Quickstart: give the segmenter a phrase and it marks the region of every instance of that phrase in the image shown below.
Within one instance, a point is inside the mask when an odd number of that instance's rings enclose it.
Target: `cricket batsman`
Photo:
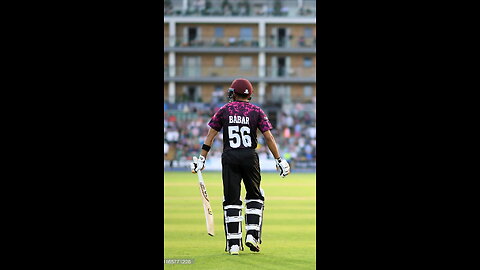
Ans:
[[[270,131],[272,126],[263,110],[259,107],[250,103],[253,92],[252,84],[246,79],[241,78],[233,81],[228,91],[229,102],[217,111],[208,124],[210,128],[205,140],[199,157],[194,157],[191,166],[192,174],[204,169],[204,164],[214,139],[218,133],[223,127],[222,175],[224,199],[223,203],[224,215],[224,225],[226,240],[226,246],[225,251],[233,255],[238,255],[240,250],[244,251],[242,239],[242,201],[240,197],[242,178],[246,190],[245,201],[245,227],[246,233],[245,244],[254,252],[260,252],[262,224],[265,196],[264,191],[260,186],[261,180],[259,159],[255,150],[257,146],[256,130],[259,129],[265,137],[268,147],[275,159],[277,169],[282,179],[290,173],[290,166],[280,155],[274,137]]]

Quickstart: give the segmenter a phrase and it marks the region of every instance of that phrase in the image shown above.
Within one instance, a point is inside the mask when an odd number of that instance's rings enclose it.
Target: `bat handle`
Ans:
[[[202,173],[200,169],[197,173],[198,175],[199,182],[203,183],[204,182],[203,179]]]

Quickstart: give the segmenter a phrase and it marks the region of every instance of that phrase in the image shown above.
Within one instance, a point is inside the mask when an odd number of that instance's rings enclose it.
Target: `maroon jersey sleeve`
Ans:
[[[219,109],[211,119],[208,124],[211,128],[217,131],[220,131],[222,128],[223,124],[222,120],[223,120],[224,107],[223,107]]]
[[[273,129],[273,127],[269,121],[265,113],[260,108],[259,112],[258,127],[258,129],[263,133],[266,131]]]

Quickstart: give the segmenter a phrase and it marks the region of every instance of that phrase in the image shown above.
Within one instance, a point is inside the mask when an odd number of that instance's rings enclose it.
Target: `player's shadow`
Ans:
[[[252,255],[259,256],[263,255],[262,252],[252,252],[248,250],[244,250],[246,251],[240,251],[239,255],[231,255],[230,253],[226,252],[224,254],[225,256],[238,257],[249,255]]]

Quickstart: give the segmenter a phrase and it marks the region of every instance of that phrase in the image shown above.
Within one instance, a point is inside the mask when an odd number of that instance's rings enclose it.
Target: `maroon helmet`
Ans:
[[[246,95],[248,99],[250,99],[253,92],[253,87],[249,80],[242,78],[238,78],[240,79],[235,79],[232,83],[229,89],[229,95],[234,92],[241,95]]]

